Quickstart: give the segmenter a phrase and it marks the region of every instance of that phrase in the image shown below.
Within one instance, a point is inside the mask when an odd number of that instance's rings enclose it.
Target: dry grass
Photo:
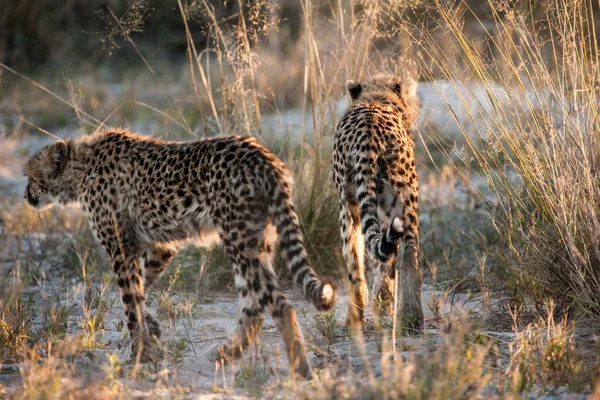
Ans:
[[[553,302],[547,303],[548,316],[528,325],[523,329],[519,329],[516,322],[517,312],[512,312],[515,319],[514,330],[517,338],[509,345],[511,357],[507,372],[512,389],[519,392],[529,389],[537,383],[554,388],[566,385],[578,392],[590,379],[590,375],[598,372],[586,367],[582,360],[582,353],[578,351],[575,343],[574,326],[565,316],[561,319],[556,318]]]
[[[0,301],[0,359],[6,362],[19,358],[21,350],[27,346],[27,342],[32,334],[31,324],[33,317],[27,306],[21,297],[22,285],[19,275],[19,269],[17,265],[17,269],[12,271],[10,276],[5,281],[2,289],[3,295]]]
[[[441,73],[457,91],[458,97],[451,100],[443,93],[462,133],[462,144],[443,151],[468,183],[474,171],[486,184],[485,190],[474,185],[471,190],[489,209],[498,231],[508,246],[509,253],[501,256],[518,266],[510,270],[513,282],[527,299],[540,306],[547,297],[554,298],[562,312],[574,306],[579,313],[597,314],[600,294],[598,242],[599,198],[598,174],[597,95],[593,86],[599,71],[595,21],[591,2],[558,0],[543,6],[543,18],[533,14],[540,9],[532,7],[518,8],[504,1],[490,3],[494,12],[492,21],[481,22],[482,38],[474,40],[463,31],[461,22],[464,15],[472,12],[468,7],[460,12],[450,9],[442,2],[437,3],[440,25],[436,33],[409,26],[405,31],[417,39],[425,55],[420,60],[426,74],[432,70],[423,63],[432,61],[437,73]],[[482,52],[482,42],[488,46],[491,57]],[[444,47],[439,43],[439,33],[445,36]],[[462,86],[463,82],[477,82],[474,86]]]
[[[477,398],[492,376],[493,370],[488,369],[490,344],[481,344],[473,343],[473,335],[468,323],[462,321],[435,350],[420,355],[415,358],[404,359],[402,352],[384,351],[377,363],[377,367],[381,368],[381,377],[375,378],[372,368],[376,365],[365,365],[366,369],[351,373],[338,374],[334,369],[325,369],[308,388],[303,388],[293,395],[303,399],[328,399],[333,398],[356,399],[395,399],[399,398],[418,399]]]

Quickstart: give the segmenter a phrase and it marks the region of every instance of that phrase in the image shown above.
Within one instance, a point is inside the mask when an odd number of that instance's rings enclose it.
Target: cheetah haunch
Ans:
[[[333,172],[341,203],[340,220],[343,254],[348,270],[350,299],[349,303],[348,324],[356,327],[363,323],[367,292],[365,272],[365,250],[378,264],[374,281],[373,296],[380,304],[380,313],[391,313],[395,274],[400,241],[404,240],[405,248],[399,274],[399,314],[405,327],[415,330],[421,330],[423,326],[423,315],[421,303],[422,273],[418,258],[419,239],[418,200],[418,182],[414,151],[414,138],[411,132],[419,110],[420,102],[416,92],[416,83],[413,79],[402,80],[390,75],[380,75],[361,83],[349,82],[347,86],[352,102],[339,123],[334,137]]]
[[[56,142],[38,151],[26,165],[26,175],[30,178],[24,195],[29,203],[38,210],[54,203],[63,204],[79,202],[87,216],[93,232],[106,250],[117,278],[133,342],[132,357],[143,362],[158,356],[160,325],[145,309],[146,292],[183,245],[191,241],[205,247],[222,241],[234,269],[235,286],[239,295],[241,312],[237,329],[214,353],[214,358],[228,360],[238,356],[255,338],[263,324],[265,310],[270,311],[284,340],[292,372],[308,378],[312,374],[306,356],[303,336],[294,310],[279,287],[272,263],[277,240],[295,282],[301,286],[304,296],[319,310],[330,310],[335,303],[335,287],[329,282],[319,280],[308,261],[298,220],[291,197],[291,179],[282,162],[252,137],[225,137],[185,143],[167,142],[116,128],[71,141]]]

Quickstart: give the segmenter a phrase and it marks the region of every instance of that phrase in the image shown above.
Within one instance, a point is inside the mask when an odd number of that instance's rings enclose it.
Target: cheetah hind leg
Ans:
[[[365,258],[364,237],[361,230],[359,217],[358,204],[349,201],[341,206],[339,217],[340,227],[340,235],[342,238],[342,252],[348,272],[348,292],[349,296],[348,305],[348,312],[345,325],[348,329],[355,330],[360,330],[364,328],[364,314],[367,302],[368,292],[368,288],[365,275]]]
[[[261,291],[262,295],[249,294],[241,296],[242,312],[237,328],[225,343],[211,350],[208,356],[215,361],[229,362],[240,357],[245,349],[253,342],[260,333],[264,320],[263,308],[260,304],[264,304],[271,313],[277,327],[284,341],[290,365],[290,373],[299,375],[306,379],[310,379],[312,375],[311,369],[306,357],[303,336],[294,310],[278,287],[276,276],[272,268],[269,255],[264,254],[259,259],[261,274],[266,292]],[[236,283],[240,283],[245,286],[242,279],[236,279]]]
[[[394,297],[394,285],[399,242],[404,231],[399,218],[394,217],[385,234],[388,241],[391,245],[396,246],[394,253],[389,260],[385,262],[377,261],[371,259],[372,262],[376,262],[378,266],[374,279],[372,292],[374,296],[372,305],[374,313],[376,317],[391,317],[393,313]]]
[[[213,348],[208,354],[208,358],[213,361],[217,361],[225,363],[229,363],[236,359],[240,358],[247,347],[251,345],[260,334],[264,320],[264,312],[262,308],[254,297],[252,293],[248,293],[248,281],[241,274],[242,263],[247,271],[258,272],[252,268],[253,264],[250,260],[242,259],[240,265],[234,265],[235,280],[240,300],[240,317],[236,328],[232,334],[226,339],[224,343]]]
[[[264,319],[263,313],[260,314],[252,317],[245,315],[242,316],[239,321],[236,329],[231,336],[226,339],[225,343],[216,346],[209,352],[208,357],[210,360],[225,363],[229,363],[241,357],[245,348],[247,348],[255,339],[260,333]]]
[[[405,249],[402,266],[399,271],[399,290],[398,315],[402,322],[403,327],[407,333],[419,333],[423,331],[424,325],[424,318],[421,301],[422,272],[419,264],[417,251],[414,245],[410,245]]]
[[[305,379],[310,380],[312,376],[312,371],[307,359],[306,354],[303,336],[300,327],[295,310],[289,303],[283,303],[280,307],[274,306],[273,315],[278,329],[281,334],[284,341],[290,365],[290,373],[299,375]]]
[[[393,313],[394,293],[395,257],[393,261],[384,263],[379,262],[378,269],[375,275],[372,288],[373,298],[372,306],[374,314],[377,318],[391,317]]]
[[[151,314],[147,313],[145,315],[145,320],[149,336],[156,339],[156,340],[160,340],[162,334],[160,326],[160,324]]]

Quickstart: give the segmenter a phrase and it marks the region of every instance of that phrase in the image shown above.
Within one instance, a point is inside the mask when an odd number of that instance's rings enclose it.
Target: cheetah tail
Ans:
[[[285,259],[293,277],[294,282],[300,286],[306,299],[312,303],[317,310],[322,311],[328,311],[334,306],[336,299],[336,287],[332,280],[328,279],[320,279],[313,270],[308,259],[303,242],[303,236],[299,226],[299,220],[291,200],[289,194],[283,191],[278,195],[279,203],[273,213],[273,219],[279,235],[279,248],[282,255]]]
[[[385,232],[382,232],[380,219],[378,213],[377,197],[375,191],[378,184],[376,175],[378,171],[382,166],[377,164],[379,160],[375,157],[365,157],[360,165],[361,173],[357,175],[357,197],[359,201],[359,208],[361,224],[361,228],[364,235],[368,251],[381,262],[387,262],[397,250],[399,242],[405,234],[402,222],[399,216],[392,216],[389,226]],[[397,197],[394,192],[392,197]],[[399,199],[395,198],[394,203]]]

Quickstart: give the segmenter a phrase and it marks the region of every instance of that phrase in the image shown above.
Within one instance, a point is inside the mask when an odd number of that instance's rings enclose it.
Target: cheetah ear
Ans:
[[[353,100],[356,100],[359,96],[362,90],[362,85],[351,80],[347,80],[347,89],[349,94]]]
[[[60,141],[52,144],[49,148],[49,157],[54,164],[56,173],[59,173],[63,171],[67,163],[69,150],[68,145],[65,141]]]
[[[402,94],[404,98],[410,101],[410,99],[415,98],[417,95],[417,82],[412,78],[407,78],[403,80],[402,87]]]

